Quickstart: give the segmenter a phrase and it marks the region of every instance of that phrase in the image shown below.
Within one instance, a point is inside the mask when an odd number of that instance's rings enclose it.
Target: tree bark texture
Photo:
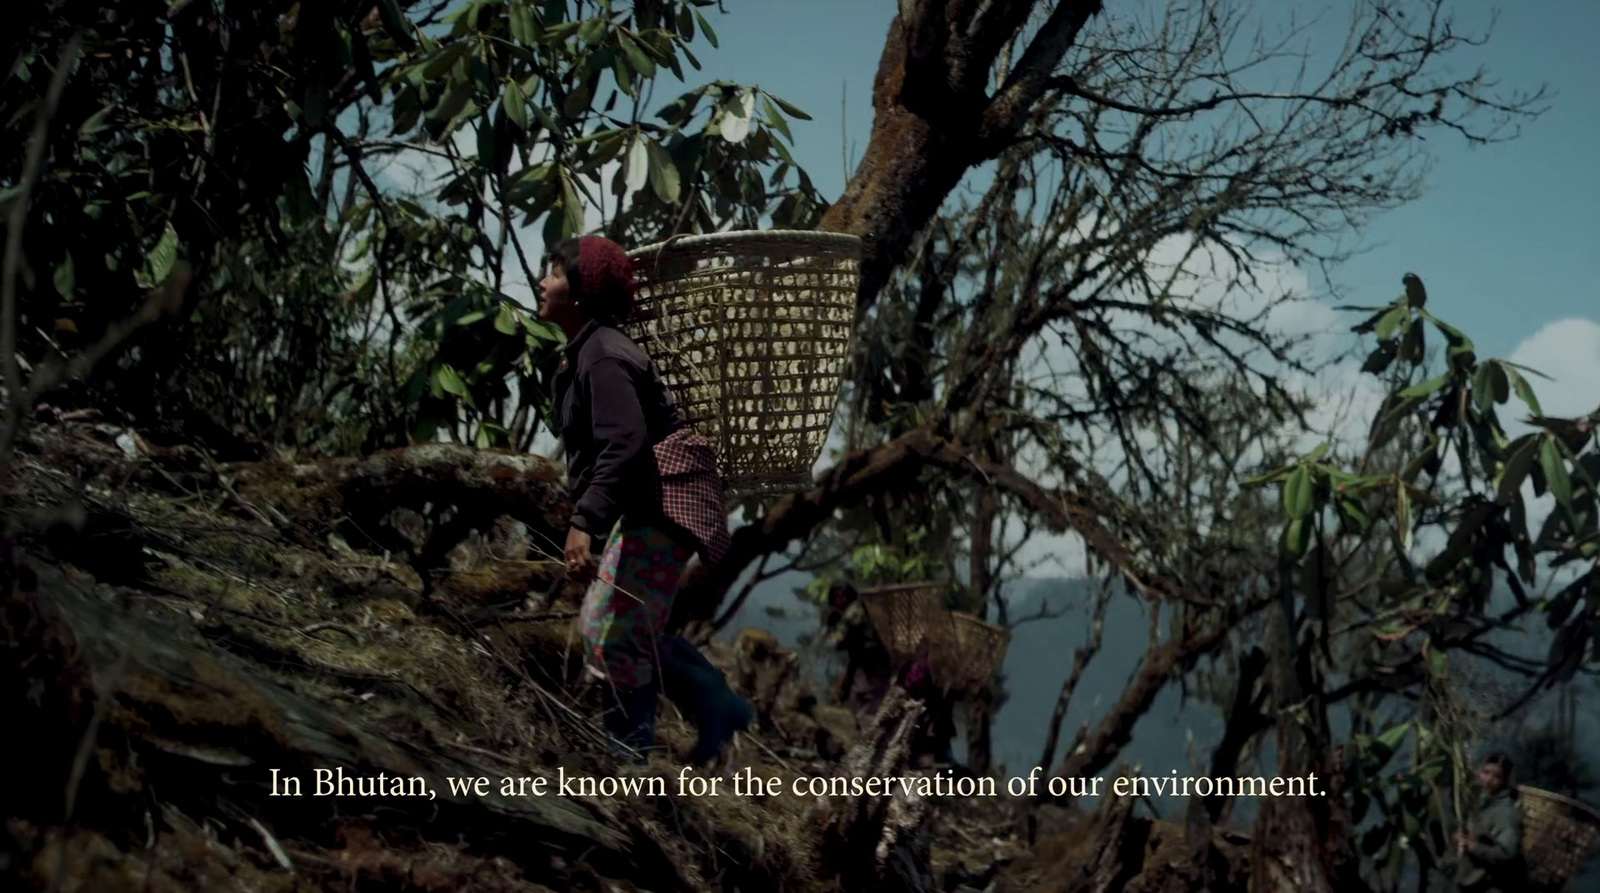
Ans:
[[[891,24],[873,88],[874,124],[867,148],[843,195],[825,214],[821,229],[858,235],[864,244],[858,307],[865,312],[944,201],[971,168],[998,155],[1018,136],[1058,65],[1090,18],[1102,10],[1101,0],[1061,0],[996,89],[990,91],[992,70],[1004,46],[1018,37],[1034,4],[1029,0],[905,0]]]
[[[1309,644],[1297,643],[1294,605],[1291,593],[1293,569],[1280,561],[1280,585],[1284,587],[1277,606],[1269,612],[1269,672],[1277,721],[1278,775],[1288,777],[1315,774],[1327,796],[1300,798],[1264,798],[1254,826],[1249,893],[1343,893],[1367,889],[1360,878],[1347,822],[1339,807],[1338,774],[1333,768],[1331,753],[1331,736],[1324,699],[1320,696],[1312,663],[1314,650]]]

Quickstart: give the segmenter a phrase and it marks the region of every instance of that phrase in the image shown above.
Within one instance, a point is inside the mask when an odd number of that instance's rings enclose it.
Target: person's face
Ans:
[[[571,298],[570,289],[565,268],[558,262],[551,262],[543,279],[540,283],[541,302],[539,310],[540,318],[564,328],[570,328],[582,319],[576,304]]]
[[[1484,763],[1478,770],[1477,777],[1480,787],[1487,793],[1492,794],[1497,792],[1505,786],[1505,776],[1502,767],[1489,763]]]

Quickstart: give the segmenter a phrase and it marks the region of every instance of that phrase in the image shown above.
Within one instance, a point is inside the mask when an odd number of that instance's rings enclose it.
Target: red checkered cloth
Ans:
[[[726,554],[730,545],[724,484],[719,471],[716,451],[710,442],[687,426],[669,435],[654,447],[659,473],[660,503],[667,519],[693,536],[702,561],[708,569],[718,563]]]

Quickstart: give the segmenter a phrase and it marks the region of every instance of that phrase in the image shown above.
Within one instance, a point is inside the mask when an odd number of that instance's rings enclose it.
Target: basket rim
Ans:
[[[937,581],[926,581],[909,583],[887,584],[861,588],[857,590],[857,595],[878,594],[887,594],[917,589],[944,588],[948,584]]]
[[[807,230],[735,230],[724,232],[678,236],[637,248],[627,252],[632,259],[637,260],[649,254],[680,250],[703,249],[724,246],[736,246],[767,243],[792,244],[798,247],[818,247],[837,250],[843,249],[859,259],[862,249],[862,239],[854,234]]]
[[[1524,785],[1518,785],[1517,790],[1520,795],[1526,794],[1531,795],[1536,799],[1550,800],[1572,808],[1582,813],[1597,825],[1600,825],[1600,809],[1578,800],[1545,789]]]
[[[951,610],[951,614],[961,622],[969,623],[997,633],[1003,633],[1009,636],[1010,628],[991,623],[986,620],[968,612],[956,610]]]

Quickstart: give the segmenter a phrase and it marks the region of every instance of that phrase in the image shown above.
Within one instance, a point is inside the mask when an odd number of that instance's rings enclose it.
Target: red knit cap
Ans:
[[[632,311],[634,291],[631,259],[620,245],[604,237],[591,235],[579,239],[579,279],[581,291],[579,299],[592,315],[615,317],[615,321],[625,321]]]

